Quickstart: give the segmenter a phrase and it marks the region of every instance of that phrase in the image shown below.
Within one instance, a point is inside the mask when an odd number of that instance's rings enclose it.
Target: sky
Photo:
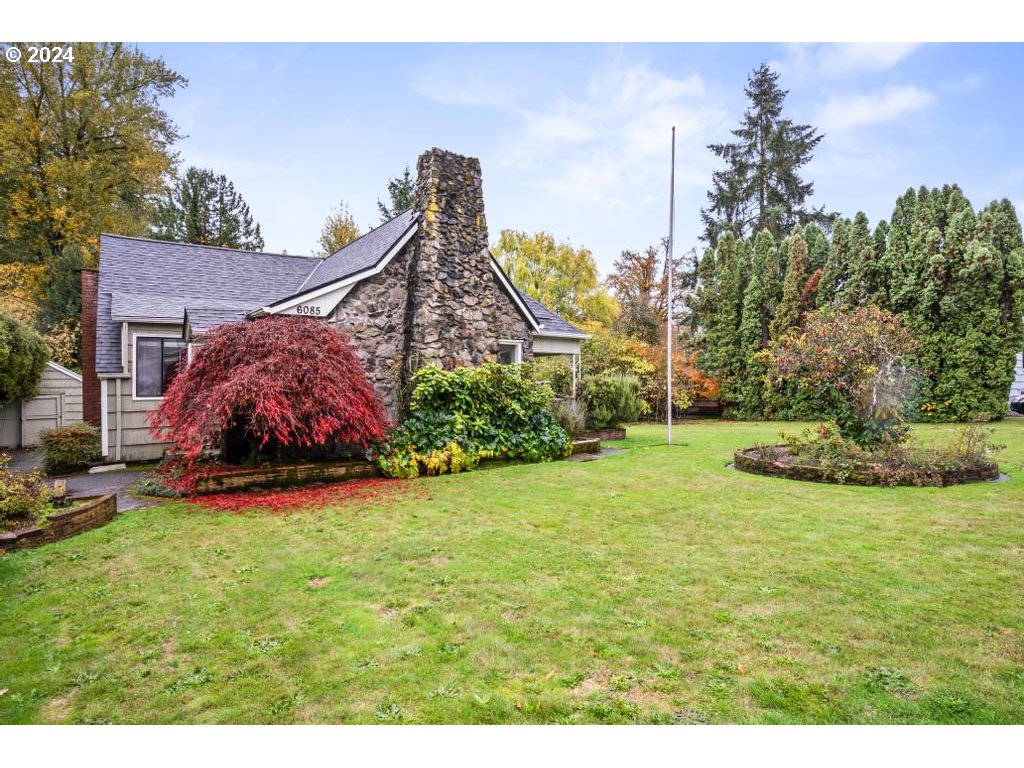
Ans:
[[[751,70],[766,61],[781,73],[780,85],[789,92],[783,113],[796,122],[815,124],[825,135],[803,176],[816,184],[812,203],[849,216],[862,209],[873,222],[890,215],[896,198],[909,187],[958,183],[976,207],[1006,196],[1024,213],[1024,79],[1024,46],[1008,44],[364,44],[141,44],[190,81],[188,86],[163,104],[185,137],[176,147],[182,165],[206,166],[226,175],[246,199],[271,252],[311,254],[326,216],[344,199],[363,232],[380,223],[376,200],[386,198],[386,182],[432,146],[480,158],[491,242],[504,228],[547,232],[590,250],[605,275],[622,249],[643,249],[668,233],[670,128],[677,128],[676,253],[700,244],[700,214],[713,171],[721,166],[706,144],[729,140],[745,109],[744,85]]]

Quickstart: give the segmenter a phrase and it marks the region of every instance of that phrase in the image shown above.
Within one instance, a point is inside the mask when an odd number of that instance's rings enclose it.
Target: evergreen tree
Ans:
[[[829,217],[822,208],[807,208],[807,199],[813,195],[813,182],[805,182],[800,175],[801,168],[808,163],[823,136],[812,125],[796,124],[783,116],[783,105],[787,93],[778,86],[778,74],[762,63],[749,77],[745,91],[749,104],[740,127],[732,131],[736,141],[709,145],[709,149],[726,163],[725,169],[713,173],[712,188],[708,193],[709,207],[700,211],[705,230],[704,239],[713,246],[723,232],[729,231],[740,239],[767,227],[776,237],[808,221],[827,222]]]
[[[872,237],[867,216],[862,212],[857,212],[849,229],[847,278],[838,295],[838,304],[845,308],[854,308],[866,305],[868,297],[874,292],[875,288],[871,283],[874,272],[873,264],[875,243]]]
[[[69,342],[65,346],[71,357],[62,354],[63,350],[53,350],[53,356],[61,364],[78,370],[81,365],[80,353],[81,283],[80,270],[88,266],[85,254],[75,245],[68,245],[51,260],[47,268],[47,277],[42,288],[42,294],[38,302],[35,323],[37,330],[47,338],[60,337],[61,333],[70,335]]]
[[[773,341],[781,339],[784,334],[799,325],[806,307],[801,304],[808,277],[808,255],[806,243],[800,233],[788,238],[787,251],[788,256],[781,301],[771,325],[770,334]]]
[[[189,167],[181,178],[171,187],[157,204],[152,226],[153,236],[157,239],[253,251],[261,251],[264,246],[259,223],[254,223],[248,206],[233,184],[223,174],[219,175],[212,170]]]
[[[378,199],[377,205],[381,216],[381,223],[385,222],[402,212],[412,207],[415,199],[415,183],[408,165],[406,165],[402,174],[391,179],[386,183],[389,197],[389,204],[386,204]]]
[[[820,280],[817,303],[819,307],[834,306],[838,303],[841,294],[850,277],[849,241],[851,222],[847,219],[840,219],[835,222],[832,232],[832,239],[824,268]]]
[[[754,240],[749,278],[743,298],[742,315],[739,333],[744,369],[737,387],[739,402],[736,415],[742,418],[762,418],[765,412],[764,397],[768,364],[761,353],[768,345],[771,313],[768,291],[769,274],[775,257],[776,248],[773,236],[768,230],[761,230]]]
[[[729,409],[740,404],[739,386],[745,366],[741,336],[745,287],[751,259],[749,242],[738,240],[728,231],[722,236],[714,253],[712,270],[710,257],[705,257],[703,269],[707,282],[698,289],[698,304],[703,312],[704,332],[700,339],[700,354],[697,359],[701,371],[718,379],[723,405]]]
[[[1024,342],[1024,250],[1021,246],[1021,228],[1012,205],[1004,202],[991,203],[978,216],[957,186],[908,193],[900,198],[892,217],[885,260],[892,304],[905,316],[919,343],[914,360],[921,375],[920,418],[942,421],[1001,417],[1005,412],[1015,359]]]

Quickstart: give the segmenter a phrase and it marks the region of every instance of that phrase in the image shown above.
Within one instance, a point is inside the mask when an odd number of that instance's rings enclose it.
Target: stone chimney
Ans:
[[[83,420],[95,426],[101,426],[100,410],[100,387],[96,369],[97,308],[98,294],[98,271],[93,269],[81,269],[81,291],[82,295],[81,310],[81,354],[83,385]]]
[[[421,155],[418,161],[414,208],[420,216],[413,262],[410,266],[410,299],[407,317],[407,365],[411,370],[432,362],[447,368],[478,364],[493,356],[497,349],[498,310],[494,276],[491,270],[482,186],[480,160],[435,148]]]

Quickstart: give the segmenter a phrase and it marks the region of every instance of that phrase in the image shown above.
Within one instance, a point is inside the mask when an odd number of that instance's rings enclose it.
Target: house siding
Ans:
[[[122,352],[128,377],[108,379],[106,400],[108,457],[116,461],[148,461],[161,458],[165,450],[172,445],[168,442],[156,442],[149,430],[148,414],[160,404],[161,400],[141,400],[133,398],[134,356],[134,336],[152,336],[172,338],[181,338],[182,325],[129,323],[126,334],[122,334],[123,344]]]

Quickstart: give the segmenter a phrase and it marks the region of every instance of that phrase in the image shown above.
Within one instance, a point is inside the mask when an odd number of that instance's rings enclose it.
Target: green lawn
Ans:
[[[42,548],[0,558],[0,722],[641,722],[896,723],[919,722],[1024,723],[1024,424],[1023,420],[997,425],[1008,482],[941,489],[879,489],[825,486],[745,475],[726,468],[734,449],[774,438],[782,424],[703,422],[676,427],[677,446],[665,447],[663,427],[632,427],[623,453],[596,462],[509,466],[458,476],[399,482],[379,500],[285,515],[212,513],[181,504],[128,512],[106,527]],[[953,427],[919,428],[922,439],[933,439]]]

